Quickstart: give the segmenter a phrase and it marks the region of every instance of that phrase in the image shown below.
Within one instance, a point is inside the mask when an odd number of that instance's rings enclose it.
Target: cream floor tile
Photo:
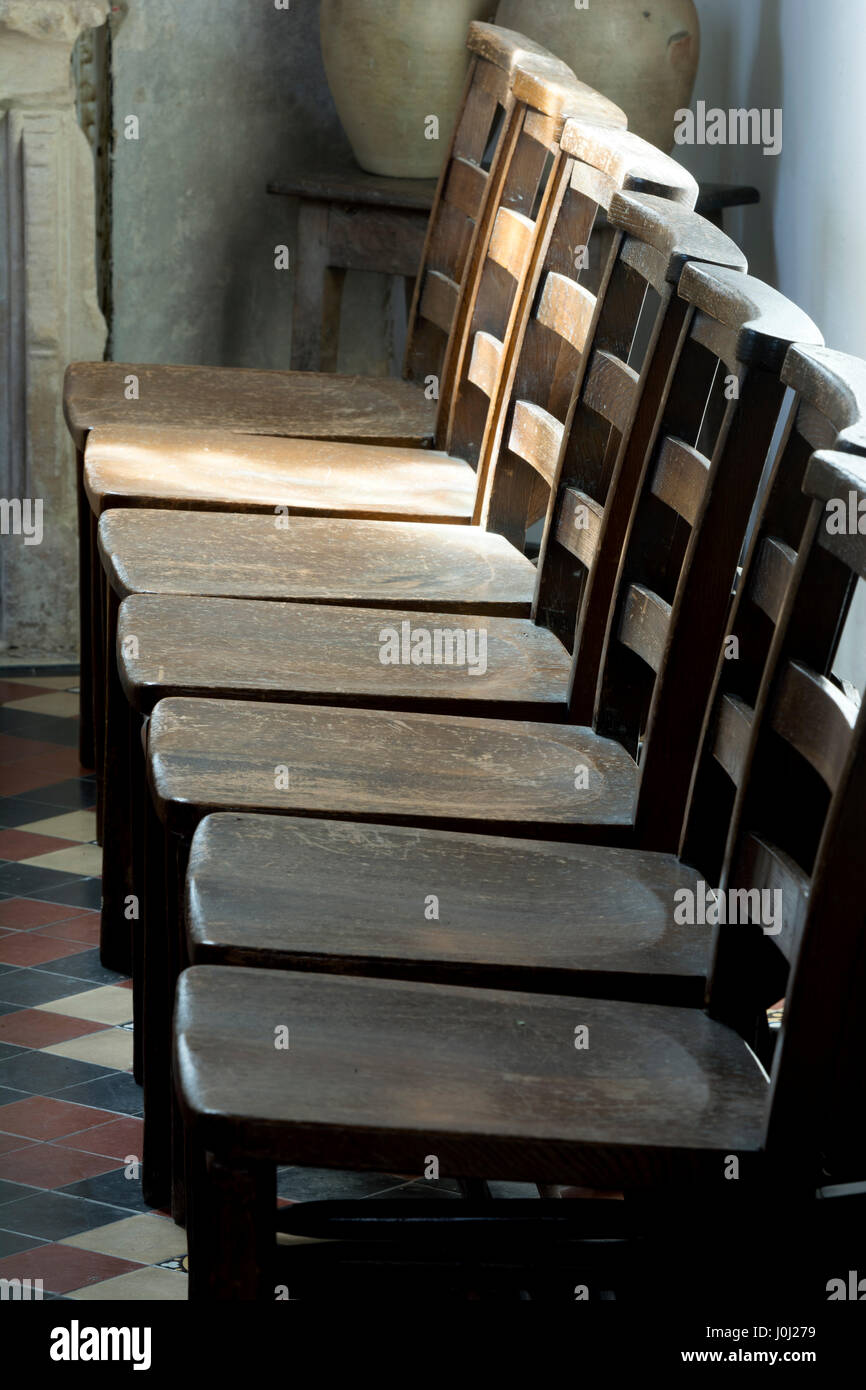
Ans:
[[[16,828],[30,833],[48,835],[81,843],[92,842],[96,837],[96,812],[88,810],[68,812],[36,821]]]
[[[44,1047],[40,1051],[78,1060],[111,1067],[117,1070],[129,1070],[133,1064],[133,1036],[130,1031],[119,1028],[114,1028]]]
[[[16,701],[8,702],[5,708],[49,715],[70,717],[79,713],[80,704],[78,694],[63,690],[51,690],[40,696],[32,696]]]
[[[35,1006],[38,1009],[101,1023],[117,1025],[132,1021],[133,1008],[132,991],[118,986],[106,985],[95,989],[64,997]]]
[[[173,1258],[181,1258],[186,1252],[186,1235],[171,1219],[152,1215],[138,1215],[66,1238],[59,1243],[149,1265],[156,1265]]]
[[[153,1267],[143,1267],[109,1280],[68,1293],[65,1297],[85,1301],[187,1301],[188,1276],[182,1272]]]
[[[102,851],[99,846],[88,844],[73,844],[67,849],[57,850],[28,859],[23,862],[34,867],[85,875],[89,877],[100,876],[102,866]]]

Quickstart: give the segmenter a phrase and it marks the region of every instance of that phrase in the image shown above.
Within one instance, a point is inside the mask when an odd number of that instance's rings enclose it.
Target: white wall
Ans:
[[[866,356],[866,276],[863,265],[866,194],[863,154],[866,121],[866,2],[857,0],[695,0],[701,23],[701,57],[692,104],[700,97],[708,106],[782,108],[783,132],[782,153],[774,157],[753,146],[676,147],[675,155],[701,179],[753,184],[761,191],[761,204],[726,213],[726,230],[739,242],[748,257],[751,272],[769,281],[808,312],[822,331],[828,346]],[[861,592],[840,653],[838,669],[862,688],[866,682],[866,602]]]

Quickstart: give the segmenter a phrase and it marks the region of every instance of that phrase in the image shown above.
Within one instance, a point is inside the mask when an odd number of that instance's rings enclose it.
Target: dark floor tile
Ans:
[[[1,1209],[4,1228],[13,1232],[38,1237],[45,1240],[55,1241],[126,1218],[130,1215],[128,1209],[118,1208],[68,1195],[64,1192],[41,1192],[8,1204]]]
[[[143,1113],[142,1092],[130,1073],[116,1072],[102,1078],[80,1084],[52,1093],[56,1098],[123,1114],[139,1115]]]
[[[15,1003],[11,1003],[1,1000],[0,1001],[0,1016],[16,1011],[20,1006]]]
[[[60,1189],[65,1194],[94,1201],[102,1202],[115,1206],[121,1206],[131,1211],[146,1212],[151,1210],[142,1195],[140,1176],[133,1178],[126,1177],[126,1168],[120,1167],[106,1173],[71,1184]]]
[[[61,888],[50,890],[41,890],[34,896],[43,901],[94,910],[100,910],[102,901],[102,891],[101,878],[80,878],[71,881]]]
[[[298,1201],[361,1198],[383,1193],[387,1189],[394,1187],[399,1180],[392,1175],[377,1173],[356,1173],[337,1170],[292,1167],[281,1169],[277,1174],[277,1195]]]
[[[0,975],[8,974],[18,968],[14,965],[7,962],[0,962]]]
[[[0,890],[9,893],[33,897],[43,891],[55,891],[81,878],[66,871],[57,871],[18,862],[5,862],[0,867]]]
[[[460,1200],[460,1193],[438,1183],[421,1179],[413,1182],[399,1184],[375,1195],[377,1200],[412,1200],[425,1199]]]
[[[0,1229],[0,1259],[17,1254],[46,1242],[28,1235],[24,1235]]]
[[[7,1003],[20,1007],[28,1007],[52,1001],[81,991],[70,988],[69,977],[52,973],[46,970],[37,971],[29,968],[22,968],[0,977],[0,999]]]
[[[56,959],[46,963],[45,967],[38,967],[82,981],[104,985],[116,984],[129,977],[105,967],[100,963],[98,947],[94,949],[69,955],[65,958]]]
[[[15,1088],[36,1095],[52,1095],[71,1086],[89,1083],[113,1073],[111,1068],[32,1049],[25,1049],[22,1056],[0,1062],[0,1085]]]
[[[7,1180],[0,1180],[0,1207],[36,1194],[40,1189],[23,1184]]]
[[[25,1092],[0,1085],[0,1109],[5,1106],[19,1101],[32,1099],[31,1095]],[[0,1128],[2,1128],[2,1116],[0,1116]]]
[[[65,810],[86,809],[92,808],[96,802],[95,784],[91,778],[82,776],[67,779],[33,790],[26,796],[6,798],[10,801],[26,800],[29,805],[51,805]],[[46,818],[46,812],[29,817],[33,820]]]
[[[46,808],[46,803],[42,803],[25,796],[17,797],[0,797],[0,828],[9,829],[46,819],[49,813]]]
[[[73,678],[80,676],[80,665],[76,663],[62,663],[51,665],[28,665],[24,664],[14,665],[0,665],[0,676],[13,680],[23,680],[30,677],[38,677],[69,676]],[[70,686],[76,683],[71,679]]]
[[[13,709],[3,706],[0,710],[0,732],[24,738],[52,743],[64,747],[77,747],[79,738],[78,727],[78,719],[74,717],[50,715],[29,711]]]
[[[10,1058],[27,1052],[31,1049],[8,1043],[0,1043],[0,1063]]]

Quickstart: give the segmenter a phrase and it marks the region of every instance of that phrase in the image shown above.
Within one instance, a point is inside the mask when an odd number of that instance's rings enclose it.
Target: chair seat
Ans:
[[[182,1106],[196,1127],[196,1142],[216,1153],[252,1154],[285,1163],[414,1173],[425,1155],[436,1154],[442,1174],[532,1181],[577,1181],[601,1188],[629,1188],[694,1171],[722,1175],[722,1155],[755,1156],[762,1145],[768,1087],[758,1063],[736,1034],[698,1009],[316,974],[195,966],[180,977],[175,1021],[177,1070]],[[289,1049],[275,1047],[275,1028],[289,1028]],[[587,1028],[587,1047],[575,1046],[576,1028]]]
[[[434,434],[436,402],[425,399],[424,389],[413,383],[389,377],[343,376],[325,373],[176,365],[148,365],[107,362],[76,362],[69,365],[65,377],[63,402],[66,421],[79,450],[83,449],[88,431],[103,427],[141,425],[163,427],[212,428],[251,434],[269,434],[328,439],[356,439],[409,445],[429,443]],[[127,400],[127,378],[132,374],[138,379],[138,400]]]
[[[288,507],[293,513],[376,518],[390,517],[464,523],[471,519],[476,489],[476,475],[466,461],[429,449],[249,435],[220,430],[115,427],[95,429],[87,440],[83,483],[95,515],[113,506],[173,506],[240,511]]]
[[[578,826],[581,838],[630,830],[637,782],[637,767],[620,744],[579,726],[442,715],[236,701],[168,698],[159,702],[151,718],[148,745],[152,788],[159,812],[171,827],[193,829],[202,810],[247,810],[471,829],[572,838]]]
[[[476,617],[457,619],[452,613],[413,615],[403,610],[257,602],[217,598],[139,595],[126,599],[119,613],[118,660],[122,682],[132,704],[145,711],[167,694],[215,695],[227,698],[269,698],[289,701],[319,699],[388,708],[471,709],[514,717],[565,718],[570,656],[552,633],[527,619]],[[429,643],[439,630],[440,664],[409,664],[411,632]],[[459,634],[472,664],[457,664]],[[382,654],[397,656],[398,664],[381,661]],[[466,627],[475,633],[467,648]]]
[[[423,980],[698,1005],[702,1002],[712,928],[674,923],[675,893],[685,887],[698,894],[699,875],[671,855],[605,847],[541,842],[309,819],[216,814],[200,823],[193,840],[187,879],[187,930],[192,962]]]
[[[367,522],[305,517],[289,518],[286,528],[276,525],[273,517],[219,513],[116,509],[103,514],[99,528],[100,550],[108,579],[122,598],[133,593],[168,593],[379,606],[522,616],[529,614],[536,574],[534,565],[502,537],[475,527],[396,522]]]

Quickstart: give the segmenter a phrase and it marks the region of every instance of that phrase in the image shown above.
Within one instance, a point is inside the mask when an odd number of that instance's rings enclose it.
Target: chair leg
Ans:
[[[106,617],[105,610],[107,597],[98,550],[97,519],[90,511],[90,646],[91,698],[93,725],[93,764],[96,774],[97,808],[97,840],[101,845],[104,819],[104,763],[105,741],[105,670]]]
[[[89,768],[94,766],[95,755],[94,746],[93,692],[91,651],[92,631],[91,578],[91,508],[84,490],[83,480],[84,454],[77,450],[76,463],[78,519],[79,581],[80,716],[79,737],[79,758],[82,765]]]
[[[144,1098],[144,1128],[142,1174],[143,1194],[148,1205],[165,1209],[171,1204],[170,1005],[172,990],[169,974],[168,936],[166,918],[166,837],[164,829],[149,799],[146,811],[145,846],[146,879],[144,912],[141,923],[144,938],[142,1079]]]
[[[187,1229],[190,1273],[189,1301],[274,1301],[276,1171],[273,1163],[225,1164],[192,1143],[189,1143],[190,1205]]]
[[[103,760],[102,804],[103,808],[102,913],[100,940],[100,958],[105,967],[129,975],[132,971],[131,920],[128,913],[130,899],[142,896],[133,879],[133,833],[130,814],[132,795],[131,765],[135,756],[138,718],[130,706],[120,682],[116,659],[107,661],[104,723],[105,745]],[[108,650],[114,653],[119,600],[110,588],[107,595],[105,631]]]

